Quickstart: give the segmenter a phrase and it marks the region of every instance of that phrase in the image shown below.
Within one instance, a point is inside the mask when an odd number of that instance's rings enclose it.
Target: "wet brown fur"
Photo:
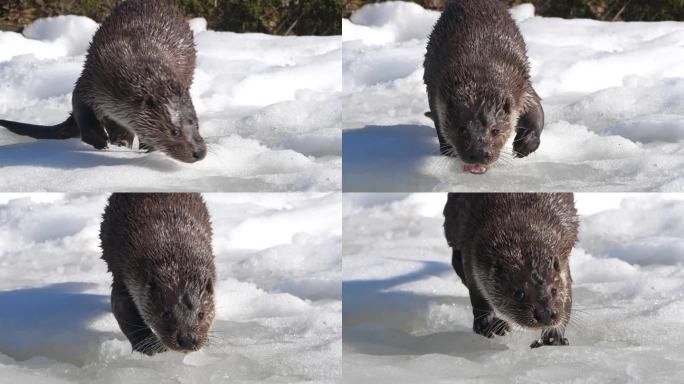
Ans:
[[[112,310],[121,328],[135,350],[149,355],[169,349],[186,352],[198,350],[207,343],[209,330],[215,316],[214,301],[214,290],[216,275],[211,244],[212,232],[209,215],[203,200],[199,194],[172,193],[166,194],[121,194],[115,193],[110,198],[103,217],[100,236],[104,259],[113,277],[111,300]]]
[[[192,31],[181,13],[164,0],[129,0],[118,5],[97,31],[89,48],[82,73],[76,83],[72,98],[73,114],[63,123],[49,127],[0,120],[0,124],[15,133],[41,139],[63,139],[77,137],[98,149],[106,148],[108,143],[131,147],[136,134],[139,138],[141,148],[159,150],[176,159],[185,162],[193,162],[203,159],[206,153],[206,146],[199,132],[197,117],[189,94],[196,62],[196,52]]]
[[[426,85],[430,107],[429,115],[434,121],[440,144],[440,153],[450,156],[458,155],[465,163],[482,164],[492,164],[499,158],[501,150],[513,131],[518,131],[513,145],[517,156],[525,156],[537,149],[543,124],[543,111],[539,98],[531,84],[525,43],[516,25],[505,6],[498,0],[460,0],[449,2],[430,35],[424,63],[424,81]]]
[[[449,194],[444,211],[445,221],[444,228],[447,241],[452,248],[452,265],[464,284],[469,289],[474,318],[474,331],[485,336],[503,335],[511,329],[506,319],[524,327],[542,329],[542,339],[531,346],[568,344],[563,334],[570,317],[572,302],[572,280],[569,267],[569,255],[578,237],[578,222],[573,195],[569,193],[551,193],[459,194]],[[505,320],[499,319],[496,315],[504,316]]]

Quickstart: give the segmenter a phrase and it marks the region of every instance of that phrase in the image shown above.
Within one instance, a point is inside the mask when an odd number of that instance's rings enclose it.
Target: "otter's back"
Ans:
[[[429,39],[425,61],[424,82],[429,85],[440,80],[446,73],[467,75],[468,71],[456,71],[452,69],[462,66],[480,65],[484,63],[506,69],[509,76],[513,75],[510,71],[518,69],[522,73],[516,74],[524,78],[528,77],[525,43],[515,23],[500,0],[460,0],[448,2],[442,15],[436,24]]]
[[[115,7],[110,15],[96,32],[87,55],[83,76],[89,76],[92,71],[99,73],[119,71],[118,76],[130,76],[137,72],[128,69],[133,66],[148,64],[153,68],[161,63],[174,71],[186,89],[191,86],[196,60],[196,53],[192,31],[181,13],[165,0],[128,0]],[[137,79],[129,79],[133,82]]]
[[[104,258],[113,274],[121,273],[125,269],[130,270],[132,265],[143,266],[149,263],[157,264],[174,263],[190,266],[213,263],[213,254],[211,249],[212,231],[208,211],[200,194],[172,193],[151,193],[147,194],[125,193],[121,194],[115,193],[110,198],[103,217],[100,234]],[[197,260],[198,257],[207,260]]]
[[[565,233],[568,241],[567,247],[571,248],[577,238],[578,230],[577,212],[574,203],[573,193],[450,193],[444,210],[445,222],[445,235],[450,246],[459,249],[468,247],[472,239],[476,238],[480,232],[489,228],[507,229],[514,230],[525,228],[532,222],[536,221],[554,227],[557,231]]]

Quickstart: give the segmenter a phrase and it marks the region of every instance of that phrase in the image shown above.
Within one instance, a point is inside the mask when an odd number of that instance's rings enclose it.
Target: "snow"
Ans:
[[[197,164],[182,164],[160,153],[148,153],[115,147],[100,152],[76,139],[61,141],[37,141],[0,129],[0,183],[5,191],[75,191],[79,192],[176,190],[191,191],[337,191],[341,184],[341,41],[339,36],[323,37],[288,37],[208,31],[206,19],[191,19],[190,23],[198,49],[198,64],[191,93],[200,122],[200,131],[208,144],[208,156]],[[0,118],[40,124],[55,124],[65,120],[71,109],[71,92],[81,70],[89,43],[97,27],[95,22],[85,17],[60,16],[38,20],[25,28],[24,33],[0,32]]]
[[[343,285],[343,382],[404,383],[429,382],[545,383],[554,382],[680,382],[679,374],[684,368],[684,338],[678,330],[684,325],[684,203],[682,195],[656,194],[575,194],[580,210],[581,236],[570,258],[573,281],[573,315],[567,334],[571,346],[530,349],[529,345],[539,334],[517,328],[509,335],[489,340],[472,332],[472,313],[467,291],[451,267],[451,252],[444,239],[442,211],[446,194],[344,194]]]
[[[575,191],[680,191],[684,186],[684,45],[684,22],[604,22],[589,20],[536,17],[530,3],[514,7],[511,11],[527,43],[534,87],[543,99],[546,121],[539,151],[526,158],[499,162],[483,176],[463,174],[461,160],[439,156],[437,139],[432,122],[422,114],[429,109],[423,81],[423,60],[428,35],[440,14],[412,3],[392,1],[365,6],[343,21],[343,79],[344,87],[343,136],[344,158],[344,191],[452,191],[459,190],[492,191],[568,190]],[[512,151],[512,137],[505,150]]]
[[[0,334],[0,374],[4,381],[25,383],[108,382],[148,383],[153,382],[336,382],[341,372],[341,194],[205,194],[213,225],[217,273],[217,314],[209,347],[187,355],[171,352],[149,357],[133,352],[129,343],[119,329],[109,307],[111,277],[100,257],[98,234],[101,216],[107,196],[90,194],[0,194],[0,315],[2,327]],[[292,222],[303,220],[308,223],[293,227]]]

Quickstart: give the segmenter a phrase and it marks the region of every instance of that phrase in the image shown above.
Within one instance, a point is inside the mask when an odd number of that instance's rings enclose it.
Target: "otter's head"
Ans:
[[[476,252],[485,257],[477,257],[473,266],[477,283],[484,293],[488,302],[493,306],[498,313],[524,327],[545,329],[560,326],[570,315],[572,299],[571,290],[571,280],[567,254],[560,250],[539,239],[533,239],[523,236],[506,240],[505,235],[499,238],[490,238],[479,243]]]
[[[494,95],[483,95],[485,96],[452,97],[438,96],[435,104],[441,134],[447,143],[456,149],[460,159],[467,164],[485,167],[493,163],[499,158],[501,150],[511,134],[513,125],[512,121],[517,119],[513,112],[512,98],[508,96]]]
[[[156,150],[162,151],[173,158],[182,162],[191,163],[201,160],[206,156],[206,145],[199,132],[198,121],[192,101],[188,91],[175,91],[171,92],[146,95],[141,101],[140,113],[136,118],[135,126],[141,142]]]
[[[211,326],[215,315],[214,298],[214,279],[203,276],[183,277],[185,281],[173,282],[168,275],[150,278],[145,289],[146,301],[143,305],[138,305],[143,319],[168,349],[187,353],[201,349],[208,341],[208,332]]]

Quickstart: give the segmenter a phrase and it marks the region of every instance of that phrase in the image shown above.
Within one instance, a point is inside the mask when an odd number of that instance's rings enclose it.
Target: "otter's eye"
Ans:
[[[554,296],[558,295],[557,294],[557,290],[556,288],[552,288],[551,290],[551,294]]]
[[[171,135],[174,137],[176,137],[180,136],[180,130],[178,129],[174,129],[171,131]]]
[[[173,315],[171,311],[164,311],[162,315],[162,319],[166,321],[170,321],[173,317]]]
[[[523,300],[525,296],[524,290],[522,289],[517,289],[514,294],[514,298],[519,301]]]
[[[500,131],[499,129],[495,128],[491,130],[491,134],[492,136],[496,136],[499,135]]]
[[[204,312],[198,312],[197,317],[200,321],[201,320],[204,318]]]

